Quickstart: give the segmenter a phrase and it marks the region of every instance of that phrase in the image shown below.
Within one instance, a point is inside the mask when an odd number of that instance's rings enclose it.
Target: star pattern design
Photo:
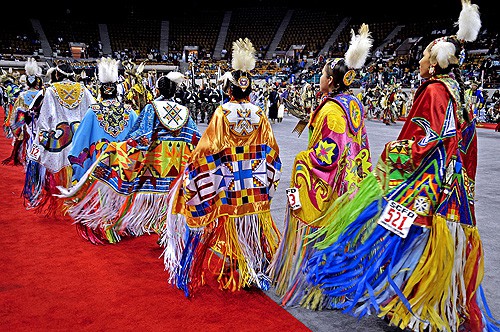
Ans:
[[[327,164],[331,164],[333,163],[335,154],[334,153],[336,146],[337,146],[335,142],[328,142],[324,140],[323,140],[318,143],[318,144],[315,150],[318,159]]]

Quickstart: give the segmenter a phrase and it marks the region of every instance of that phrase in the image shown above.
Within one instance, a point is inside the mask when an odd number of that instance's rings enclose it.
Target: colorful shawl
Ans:
[[[111,243],[120,241],[122,235],[141,235],[147,232],[158,232],[161,227],[168,207],[166,198],[173,180],[179,175],[200,138],[200,133],[195,123],[189,116],[187,108],[174,102],[157,100],[146,106],[141,113],[124,141],[110,142],[92,166],[74,187],[64,195],[69,206],[68,213],[76,222],[95,230],[94,234],[82,234],[92,241],[99,242],[99,235]]]
[[[138,116],[133,110],[131,105],[125,104],[113,99],[100,102],[91,106],[85,115],[74,135],[72,145],[68,157],[73,169],[72,182],[74,185],[95,161],[99,153],[105,150],[109,142],[118,141],[124,141],[130,131]]]
[[[164,256],[165,266],[170,275],[170,281],[185,292],[187,297],[196,286],[204,283],[204,274],[207,267],[216,274],[221,288],[235,290],[254,284],[263,289],[270,286],[265,272],[269,261],[276,249],[280,234],[273,221],[270,212],[271,200],[279,182],[281,171],[281,164],[278,147],[271,127],[261,108],[248,102],[238,102],[233,100],[218,107],[200,141],[190,157],[183,173],[176,181],[170,196],[172,211],[168,212],[166,226],[159,242],[165,247]],[[180,236],[187,224],[188,232],[185,238]],[[207,255],[209,259],[208,267],[204,264]]]
[[[478,292],[483,274],[483,253],[474,215],[474,184],[477,156],[475,122],[466,123],[457,111],[458,85],[451,77],[441,76],[430,80],[421,85],[415,95],[413,106],[397,140],[386,144],[374,174],[361,183],[356,196],[373,198],[351,200],[339,208],[332,218],[348,218],[348,226],[338,227],[333,223],[328,227],[332,236],[317,244],[318,251],[309,261],[305,271],[312,288],[318,287],[332,298],[344,297],[345,301],[331,306],[360,317],[374,313],[400,328],[420,331],[427,327],[439,331],[472,331],[493,330],[490,316],[482,312],[479,303],[486,304]],[[377,181],[382,186],[373,186]]]
[[[285,217],[285,229],[280,246],[271,264],[271,276],[275,283],[276,293],[281,296],[282,304],[291,306],[301,303],[307,306],[311,306],[312,299],[305,299],[306,284],[302,269],[308,258],[315,252],[314,241],[307,239],[308,235],[328,224],[341,222],[341,220],[333,220],[329,216],[335,209],[335,201],[346,192],[354,190],[359,182],[372,170],[369,146],[364,120],[364,110],[360,101],[352,95],[344,94],[325,98],[312,114],[309,123],[309,137],[308,148],[296,155],[291,178],[291,187],[297,189],[301,206],[295,210],[288,205]]]

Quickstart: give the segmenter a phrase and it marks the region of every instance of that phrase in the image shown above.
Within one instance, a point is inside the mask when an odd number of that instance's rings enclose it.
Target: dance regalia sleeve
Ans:
[[[308,262],[306,271],[311,287],[317,287],[333,298],[344,297],[345,301],[336,306],[358,317],[371,314],[387,318],[393,325],[418,331],[428,326],[433,330],[459,331],[463,328],[469,331],[482,331],[484,317],[477,303],[477,290],[483,275],[482,249],[473,214],[473,181],[465,167],[464,158],[472,158],[463,147],[463,121],[457,113],[457,96],[458,86],[454,80],[444,77],[426,82],[417,90],[411,112],[397,140],[387,144],[375,172],[380,184],[379,197],[366,203],[360,211],[350,216],[350,223],[337,237],[319,244],[320,249]],[[383,227],[382,212],[390,201],[399,203],[417,215],[406,236],[401,236]],[[347,210],[355,210],[360,202],[355,199],[340,208],[336,215],[345,215]],[[362,182],[356,196],[365,194],[369,189]],[[469,140],[473,141],[475,133],[469,133]]]
[[[29,109],[31,116],[31,121],[28,127],[28,132],[30,137],[27,144],[26,152],[26,159],[25,178],[22,196],[24,200],[24,204],[27,209],[37,208],[44,197],[44,191],[45,169],[30,153],[36,143],[37,139],[38,126],[37,125],[41,107],[42,105],[45,94],[45,89],[41,89],[35,96],[34,99],[30,104],[28,109]]]
[[[74,191],[67,194],[67,201],[73,202],[68,210],[69,215],[77,222],[96,230],[96,234],[105,234],[103,240],[112,243],[119,242],[124,234],[137,236],[151,232],[159,232],[168,207],[167,198],[172,181],[179,175],[200,137],[199,130],[188,114],[187,108],[171,102],[155,103],[146,105],[125,140],[110,142],[91,167],[75,186]],[[165,115],[158,110],[168,108],[179,111],[176,126],[160,121],[160,116],[165,119]],[[171,114],[178,114],[172,110]]]
[[[312,114],[309,125],[309,140],[307,149],[298,153],[295,159],[290,186],[297,189],[301,206],[297,209],[292,209],[287,205],[284,234],[278,250],[271,263],[270,275],[275,282],[276,293],[282,297],[282,304],[290,306],[301,304],[314,309],[325,308],[319,302],[327,304],[327,300],[321,299],[321,294],[306,294],[305,276],[302,272],[304,265],[315,251],[314,244],[324,237],[324,233],[313,239],[308,238],[312,233],[320,230],[329,223],[338,223],[339,229],[341,221],[331,219],[330,214],[337,209],[336,200],[345,194],[347,200],[351,192],[357,188],[357,184],[372,171],[369,147],[364,120],[364,109],[358,99],[350,95],[339,95],[325,100]],[[314,296],[314,300],[307,298]]]
[[[262,110],[258,106],[248,103],[240,103],[232,101],[218,107],[195,150],[190,157],[183,173],[173,190],[172,211],[167,218],[167,225],[161,241],[165,246],[164,260],[166,269],[170,275],[170,281],[189,295],[194,288],[204,283],[205,259],[208,255],[208,267],[216,273],[221,288],[235,290],[254,284],[263,289],[270,286],[265,274],[268,263],[276,249],[280,234],[271,216],[270,209],[271,200],[279,182],[281,171],[281,161],[279,157],[279,150],[271,127]],[[180,219],[189,229],[184,241],[178,241],[179,236],[175,234],[175,221]]]

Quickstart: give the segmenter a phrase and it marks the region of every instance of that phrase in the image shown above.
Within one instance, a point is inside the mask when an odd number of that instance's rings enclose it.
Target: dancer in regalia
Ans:
[[[169,281],[190,296],[196,287],[201,285],[211,276],[216,276],[220,288],[234,291],[254,285],[265,290],[271,285],[265,271],[278,245],[280,234],[270,214],[271,200],[279,182],[281,169],[278,146],[271,126],[263,110],[249,101],[252,81],[250,71],[256,66],[255,50],[249,39],[245,38],[233,42],[232,70],[224,75],[224,80],[230,100],[217,108],[200,141],[190,157],[183,173],[177,180],[171,192],[169,206],[172,210],[167,215],[166,226],[159,243],[165,247],[164,254],[165,267],[169,274]]]
[[[29,158],[42,167],[32,167],[27,171],[25,189],[25,197],[28,201],[28,207],[36,207],[36,212],[44,212],[49,215],[57,215],[62,209],[60,202],[53,194],[58,193],[57,186],[67,187],[71,186],[72,170],[68,157],[72,145],[74,134],[90,105],[97,102],[90,92],[81,82],[76,82],[74,78],[75,74],[71,65],[67,63],[62,63],[57,65],[53,71],[54,80],[44,93],[37,122],[37,133],[32,146]],[[37,187],[41,190],[26,190],[27,183],[31,187]],[[36,169],[44,171],[32,171]]]
[[[463,43],[476,40],[481,24],[478,7],[469,0],[463,0],[456,35],[442,37],[434,40],[424,49],[420,64],[420,76],[426,79],[417,90],[408,118],[396,140],[387,143],[373,174],[360,183],[355,199],[343,202],[331,216],[332,220],[344,219],[348,225],[333,222],[319,232],[326,238],[315,246],[319,249],[308,262],[306,271],[311,287],[319,287],[325,295],[346,299],[336,307],[359,317],[375,314],[401,329],[419,331],[498,331],[482,293],[481,285],[484,269],[484,255],[475,217],[474,187],[477,162],[477,139],[473,111],[465,98],[465,90],[460,71],[460,66],[465,55]]]
[[[133,110],[132,105],[120,102],[117,97],[118,67],[118,61],[114,59],[104,57],[97,61],[99,86],[99,95],[102,100],[97,103],[91,105],[75,133],[72,146],[68,156],[70,162],[73,170],[72,177],[72,185],[76,184],[92,165],[99,156],[107,147],[110,142],[123,141],[125,140],[138,117],[137,113]],[[105,238],[105,233],[102,228],[93,229],[81,223],[76,223],[78,233],[85,239],[92,241]],[[64,205],[63,210],[68,208]]]
[[[172,181],[179,175],[201,136],[186,107],[175,102],[175,92],[184,79],[183,74],[176,72],[171,72],[157,80],[157,89],[161,95],[152,102],[145,106],[125,140],[111,142],[94,163],[71,189],[60,188],[61,192],[59,196],[65,198],[68,214],[78,223],[84,226],[80,228],[89,232],[80,234],[93,243],[98,244],[119,242],[124,235],[139,236],[145,233],[155,232],[159,233],[167,210],[167,197]]]
[[[320,80],[320,89],[323,96],[320,104],[310,115],[308,124],[309,138],[307,149],[298,153],[293,166],[289,193],[291,202],[287,206],[285,217],[285,228],[280,246],[272,261],[270,270],[277,295],[281,297],[281,305],[290,306],[301,304],[313,309],[322,309],[330,307],[329,301],[340,300],[326,298],[316,290],[306,290],[305,275],[302,270],[307,261],[316,250],[313,243],[307,236],[319,228],[339,221],[330,219],[329,215],[335,210],[336,199],[355,187],[372,169],[368,137],[364,122],[365,114],[362,102],[348,91],[355,77],[355,71],[363,66],[372,45],[368,24],[363,24],[356,35],[353,30],[350,46],[344,58],[329,59],[324,66]],[[309,111],[305,108],[304,112],[309,115]]]
[[[73,169],[72,176],[72,184],[75,184],[95,161],[100,153],[105,150],[109,142],[116,141],[124,141],[128,135],[138,116],[131,105],[118,101],[117,96],[118,68],[118,61],[111,58],[102,58],[97,62],[98,72],[98,78],[100,82],[99,93],[101,100],[97,104],[92,104],[86,113],[74,135],[72,147],[69,153],[68,157]]]
[[[33,137],[29,127],[34,125],[31,117],[29,108],[39,91],[43,85],[42,79],[40,78],[41,70],[34,58],[30,58],[26,61],[25,68],[27,89],[21,92],[15,101],[12,109],[6,122],[9,127],[10,131],[13,136],[13,146],[11,155],[1,162],[4,164],[25,165],[26,163],[26,153],[29,139],[33,140]]]

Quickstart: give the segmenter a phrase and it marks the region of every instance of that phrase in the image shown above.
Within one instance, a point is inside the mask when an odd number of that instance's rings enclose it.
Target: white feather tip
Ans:
[[[359,30],[359,34],[355,35],[354,31],[351,31],[352,36],[351,38],[350,45],[345,55],[345,62],[348,68],[353,69],[357,69],[361,68],[364,64],[370,52],[370,50],[373,44],[373,40],[370,33],[368,25],[363,23]]]
[[[248,72],[254,69],[256,63],[256,59],[255,55],[256,51],[252,43],[248,38],[242,39],[241,38],[234,42],[233,42],[232,65],[233,70],[238,70]]]
[[[110,83],[117,82],[118,80],[118,61],[114,59],[110,58],[106,58],[102,57],[98,62],[98,73],[99,81],[102,83]]]
[[[477,4],[471,4],[471,0],[462,0],[462,9],[460,13],[458,21],[455,25],[458,25],[459,28],[457,34],[457,38],[463,41],[470,42],[475,41],[477,37],[481,27],[481,21],[480,17],[479,8]]]
[[[145,62],[143,62],[140,64],[139,65],[136,70],[136,74],[138,75],[142,74],[143,70],[144,72],[145,66]]]
[[[220,84],[225,84],[227,81],[232,79],[232,75],[231,72],[227,71],[229,72],[225,72],[222,76],[218,78],[217,83]]]
[[[171,71],[166,76],[168,79],[172,81],[178,85],[182,83],[186,78],[183,74],[179,72]]]

